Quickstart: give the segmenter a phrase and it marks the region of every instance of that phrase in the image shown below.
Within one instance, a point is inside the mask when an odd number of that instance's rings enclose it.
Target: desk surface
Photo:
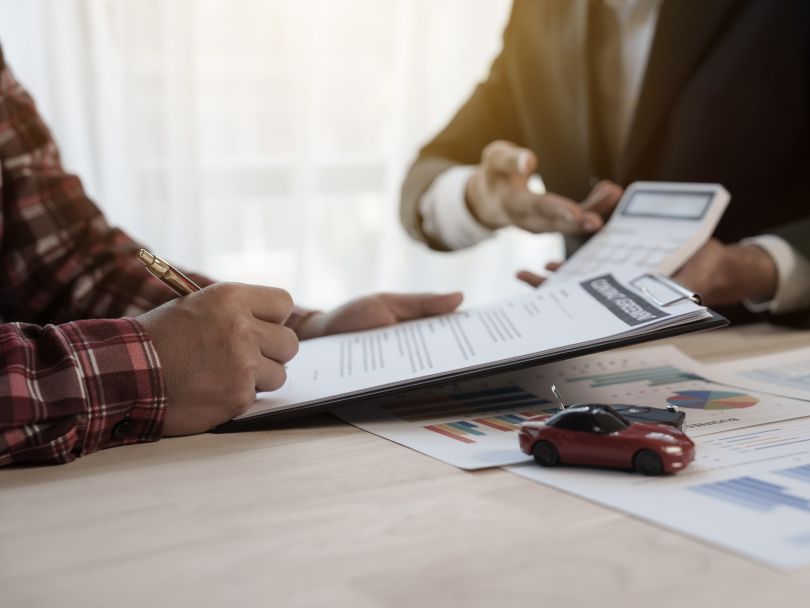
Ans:
[[[278,429],[234,435],[205,435],[109,450],[65,466],[0,471],[0,597],[5,606],[225,605],[260,606],[442,606],[542,605],[551,607],[636,606],[799,606],[810,600],[810,569],[790,574],[775,572],[706,545],[500,470],[464,472],[321,414]],[[679,338],[671,341],[696,358],[707,361],[810,345],[810,332],[790,332],[762,325]]]

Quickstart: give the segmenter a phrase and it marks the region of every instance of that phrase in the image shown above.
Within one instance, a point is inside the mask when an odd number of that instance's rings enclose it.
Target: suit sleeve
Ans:
[[[806,258],[810,259],[810,216],[781,226],[776,229],[769,229],[768,232],[782,238]]]
[[[444,249],[439,244],[431,242],[423,233],[419,211],[419,200],[439,174],[458,164],[478,164],[483,148],[490,142],[501,139],[511,141],[520,145],[524,144],[517,120],[513,92],[514,82],[509,70],[516,60],[519,46],[515,39],[522,18],[524,1],[516,0],[503,39],[503,49],[492,65],[487,79],[478,86],[444,129],[432,140],[421,149],[417,159],[410,168],[402,187],[400,211],[401,221],[410,236],[436,249]]]
[[[799,253],[810,260],[810,216],[803,219],[783,225],[775,229],[768,230],[769,233],[781,237]],[[782,325],[806,329],[810,329],[810,309],[807,309],[783,315],[772,315],[768,318],[773,322]]]

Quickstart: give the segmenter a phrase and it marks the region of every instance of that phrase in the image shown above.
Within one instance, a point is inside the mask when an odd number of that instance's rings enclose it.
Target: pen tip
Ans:
[[[155,260],[155,256],[144,249],[140,249],[138,253],[138,258],[143,264],[147,265],[151,265]]]

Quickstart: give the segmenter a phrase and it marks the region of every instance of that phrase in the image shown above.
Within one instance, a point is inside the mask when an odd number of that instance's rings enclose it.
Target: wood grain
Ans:
[[[352,606],[516,606],[581,607],[612,606],[804,606],[810,597],[810,570],[786,574],[772,571],[714,548],[499,470],[464,472],[321,415],[260,432],[189,437],[105,451],[65,466],[0,470],[0,596],[3,606]],[[708,361],[810,345],[810,332],[794,332],[761,325],[670,340],[695,357]]]

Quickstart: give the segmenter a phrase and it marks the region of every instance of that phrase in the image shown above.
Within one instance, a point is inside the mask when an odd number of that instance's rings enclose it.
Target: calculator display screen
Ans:
[[[713,197],[714,192],[636,191],[631,198],[623,208],[622,215],[631,216],[697,220],[701,219],[709,207]]]

